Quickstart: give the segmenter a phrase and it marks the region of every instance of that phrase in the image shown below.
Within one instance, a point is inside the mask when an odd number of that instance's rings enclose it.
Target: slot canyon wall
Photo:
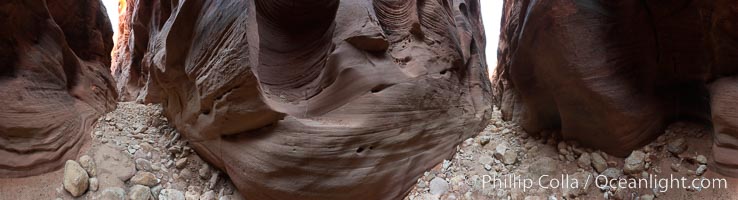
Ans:
[[[67,159],[76,159],[81,150],[90,140],[89,135],[93,124],[99,116],[115,108],[117,96],[110,71],[110,54],[113,44],[112,37],[113,33],[105,9],[99,0],[84,0],[80,1],[64,0],[47,1],[43,0],[5,0],[0,3],[0,95],[0,136],[0,178],[31,176],[59,169]]]
[[[457,144],[481,131],[490,119],[492,95],[484,58],[485,41],[478,0],[322,0],[318,1],[250,0],[217,1],[200,0],[160,1],[127,0],[120,27],[121,33],[112,68],[121,100],[163,104],[167,118],[191,142],[198,154],[227,173],[243,195],[255,199],[398,199],[404,197],[423,172],[451,156]]]
[[[632,150],[649,142],[661,133],[669,121],[687,118],[712,121],[715,139],[713,150],[715,162],[712,170],[731,176],[738,176],[738,93],[738,4],[729,0],[703,1],[680,0],[676,1],[652,1],[630,0],[618,1],[596,0],[553,0],[549,1],[505,0],[499,50],[499,64],[493,79],[497,104],[501,107],[504,119],[518,121],[528,133],[558,134],[566,139],[576,140],[585,145],[601,149],[614,155],[625,156]]]

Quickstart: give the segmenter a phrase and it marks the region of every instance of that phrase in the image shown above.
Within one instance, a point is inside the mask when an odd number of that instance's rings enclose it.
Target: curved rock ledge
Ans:
[[[324,0],[320,2],[268,1],[149,1],[127,0],[128,15],[123,17],[124,34],[118,41],[127,41],[128,47],[119,47],[114,74],[123,100],[145,102],[161,102],[169,119],[184,136],[192,140],[198,153],[228,173],[243,195],[256,199],[394,199],[403,198],[422,173],[453,154],[456,145],[484,129],[491,113],[491,89],[487,76],[483,49],[485,43],[478,1],[350,0]]]
[[[0,2],[0,75],[0,115],[0,177],[19,177],[35,175],[58,169],[69,159],[76,159],[80,150],[88,141],[92,125],[100,115],[115,108],[116,95],[109,69],[112,32],[105,10],[99,0],[72,1],[68,0],[49,1],[39,0],[11,0]]]

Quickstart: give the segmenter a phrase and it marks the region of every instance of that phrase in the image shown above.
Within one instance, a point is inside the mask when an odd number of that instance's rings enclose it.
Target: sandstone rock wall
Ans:
[[[115,107],[116,94],[109,69],[110,63],[110,51],[112,47],[112,30],[104,8],[99,0],[84,0],[80,1],[64,0],[45,1],[41,0],[8,0],[0,2],[0,95],[0,136],[0,177],[17,177],[34,175],[60,168],[66,159],[75,159],[89,139],[90,130],[97,117]]]
[[[549,1],[505,0],[499,51],[499,64],[494,77],[495,93],[505,119],[519,121],[528,133],[556,132],[566,139],[578,140],[581,144],[602,149],[612,154],[624,156],[634,149],[648,142],[662,132],[668,122],[675,119],[691,118],[714,121],[716,134],[715,159],[726,174],[737,176],[738,159],[724,152],[736,152],[738,145],[734,137],[738,136],[735,127],[737,108],[728,106],[736,103],[734,81],[715,81],[738,75],[738,9],[733,0],[710,1],[657,1],[555,0]]]
[[[484,34],[477,0],[381,0],[261,1],[238,0],[230,1],[201,0],[159,1],[128,0],[122,27],[129,29],[117,40],[128,44],[118,48],[114,73],[122,100],[163,103],[167,117],[183,135],[191,140],[197,152],[209,161],[227,172],[242,194],[253,199],[398,199],[404,196],[423,172],[454,153],[455,145],[485,128],[491,111],[491,91],[484,58]]]

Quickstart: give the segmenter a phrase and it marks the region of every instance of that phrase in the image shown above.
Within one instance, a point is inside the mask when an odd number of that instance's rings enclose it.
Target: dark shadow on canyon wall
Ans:
[[[504,119],[518,121],[528,133],[556,132],[565,139],[576,140],[587,146],[598,148],[615,155],[624,156],[658,136],[671,120],[688,118],[711,121],[715,132],[714,155],[715,159],[714,170],[727,175],[738,176],[738,123],[738,25],[738,6],[732,0],[700,1],[685,0],[671,1],[658,0],[654,1],[632,0],[618,1],[596,0],[553,0],[549,1],[505,0],[499,51],[499,64],[493,79],[497,103],[502,109]]]

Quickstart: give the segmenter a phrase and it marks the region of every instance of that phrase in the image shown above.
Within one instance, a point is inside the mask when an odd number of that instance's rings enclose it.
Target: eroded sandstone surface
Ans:
[[[505,0],[499,51],[499,64],[494,82],[498,104],[502,107],[503,119],[518,121],[527,132],[560,135],[565,139],[576,140],[585,146],[598,148],[617,156],[624,156],[655,139],[672,120],[688,118],[713,121],[715,129],[715,141],[713,149],[717,171],[737,177],[738,160],[735,156],[738,145],[737,117],[735,77],[738,73],[738,6],[730,0],[706,1],[575,1],[559,0],[549,1]]]
[[[161,102],[168,119],[204,159],[226,172],[243,195],[256,199],[396,199],[404,197],[417,179],[427,169],[452,155],[457,144],[482,130],[487,124],[491,110],[491,90],[487,76],[483,49],[485,41],[477,0],[384,0],[260,1],[157,1],[127,0],[119,45],[113,68],[121,101]]]
[[[0,178],[30,176],[61,168],[67,159],[76,159],[80,151],[89,142],[89,137],[85,137],[91,130],[92,125],[99,116],[115,107],[116,93],[109,69],[110,63],[110,51],[112,47],[112,30],[104,8],[99,0],[86,0],[82,1],[62,0],[49,1],[41,0],[11,0],[0,2],[0,95],[0,164]]]

